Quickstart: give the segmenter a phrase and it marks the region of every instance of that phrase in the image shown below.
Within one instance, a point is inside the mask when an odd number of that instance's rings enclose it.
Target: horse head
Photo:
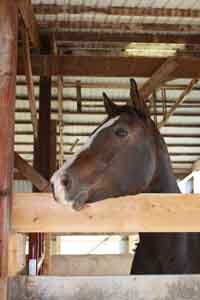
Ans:
[[[126,105],[120,106],[113,103],[105,93],[103,93],[104,105],[108,116],[104,121],[91,135],[82,149],[78,152],[57,171],[54,174],[51,180],[55,200],[63,204],[71,203],[74,209],[78,209],[82,208],[86,202],[93,202],[107,198],[152,191],[152,185],[158,175],[158,144],[165,145],[150,116],[145,100],[139,94],[135,80],[130,79],[130,100]]]

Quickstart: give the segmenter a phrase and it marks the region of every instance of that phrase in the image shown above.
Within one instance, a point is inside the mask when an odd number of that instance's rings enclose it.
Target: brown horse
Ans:
[[[71,160],[65,163],[62,168],[54,174],[51,181],[55,200],[61,203],[71,203],[74,209],[81,209],[86,202],[93,202],[112,197],[142,193],[180,193],[173,173],[166,145],[159,132],[150,117],[148,109],[144,100],[140,97],[135,81],[131,79],[130,101],[127,105],[121,106],[117,106],[109,99],[105,93],[103,95],[105,107],[108,117],[92,134],[87,142],[81,150],[73,156]],[[188,234],[156,233],[150,234],[144,233],[140,233],[140,242],[137,248],[131,274],[170,274],[200,273],[200,239],[198,234]]]

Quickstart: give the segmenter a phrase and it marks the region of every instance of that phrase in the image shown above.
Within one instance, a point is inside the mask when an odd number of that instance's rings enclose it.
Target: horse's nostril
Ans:
[[[65,188],[69,190],[70,189],[72,185],[72,181],[69,175],[65,175],[64,177],[63,175],[63,179],[62,177],[61,181]]]

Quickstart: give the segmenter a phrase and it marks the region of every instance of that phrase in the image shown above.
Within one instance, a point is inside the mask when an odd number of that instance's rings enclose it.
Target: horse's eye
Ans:
[[[128,130],[124,128],[118,128],[115,130],[115,134],[120,137],[124,137],[128,135]]]

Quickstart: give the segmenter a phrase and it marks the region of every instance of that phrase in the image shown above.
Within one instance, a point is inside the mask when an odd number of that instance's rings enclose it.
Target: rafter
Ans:
[[[17,0],[17,3],[19,11],[24,23],[26,29],[29,35],[29,38],[34,48],[35,47],[39,47],[39,29],[34,13],[32,5],[30,0]]]
[[[48,76],[52,75],[86,76],[118,77],[151,77],[154,72],[166,61],[166,58],[154,57],[121,57],[99,56],[74,56],[68,55],[64,56],[46,55],[34,55],[31,57],[32,65],[32,70],[34,75],[44,75]],[[200,77],[200,62],[199,58],[187,56],[179,56],[176,58],[178,66],[173,73],[173,78],[196,78]],[[24,68],[19,59],[18,74],[24,74]]]
[[[170,79],[170,75],[175,71],[178,65],[178,63],[175,57],[171,57],[167,59],[166,60],[153,74],[150,79],[148,79],[140,89],[140,93],[143,98],[148,98],[153,91],[161,86],[165,82]]]

